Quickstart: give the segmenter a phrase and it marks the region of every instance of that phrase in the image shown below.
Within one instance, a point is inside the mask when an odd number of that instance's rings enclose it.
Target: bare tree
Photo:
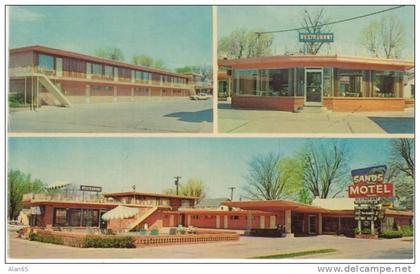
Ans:
[[[405,41],[405,34],[403,26],[401,24],[395,17],[388,16],[381,19],[380,30],[382,41],[382,46],[386,59],[393,58],[399,58],[401,54],[401,51],[404,45]]]
[[[305,9],[303,17],[303,21],[301,25],[305,32],[309,33],[332,32],[331,24],[326,26],[324,24],[329,23],[330,19],[326,17],[325,10],[321,9],[312,13],[309,12]],[[327,42],[305,42],[304,45],[306,49],[306,53],[311,55],[315,55],[319,53],[321,49]],[[302,30],[299,31],[302,32]]]
[[[343,191],[347,184],[345,176],[348,171],[347,166],[347,160],[344,151],[337,144],[329,145],[328,147],[321,144],[316,146],[312,143],[306,146],[300,153],[303,164],[304,170],[303,178],[305,186],[311,192],[314,197],[327,198],[333,198]]]
[[[237,29],[228,35],[220,39],[218,47],[218,54],[220,58],[239,59],[252,57],[267,56],[272,54],[272,46],[274,38],[272,34],[263,34],[265,35],[256,34],[260,31],[249,31],[245,29]]]
[[[391,141],[392,148],[391,153],[390,161],[391,171],[393,170],[398,173],[402,173],[414,179],[415,174],[414,151],[414,139],[403,138],[401,139],[395,139]]]
[[[362,43],[371,55],[377,57],[383,57],[388,59],[401,57],[401,53],[405,45],[405,32],[403,27],[401,23],[395,17],[391,16],[386,16],[379,20],[375,20],[371,21],[367,27],[362,31],[361,39]]]
[[[302,181],[302,177],[300,173],[302,169],[300,163],[295,158],[287,158],[281,159],[280,155],[275,153],[269,153],[264,155],[260,155],[253,158],[249,164],[249,172],[247,178],[248,186],[244,188],[248,198],[262,200],[275,200],[283,198],[298,190]]]

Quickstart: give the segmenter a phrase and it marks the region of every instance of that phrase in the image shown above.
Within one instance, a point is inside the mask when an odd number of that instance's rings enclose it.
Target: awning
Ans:
[[[139,211],[139,209],[135,208],[127,207],[123,206],[119,206],[105,213],[102,217],[103,220],[107,221],[115,219],[120,219],[129,218],[135,216]]]
[[[60,189],[66,187],[70,185],[70,183],[63,181],[57,181],[51,184],[46,187],[48,189]]]

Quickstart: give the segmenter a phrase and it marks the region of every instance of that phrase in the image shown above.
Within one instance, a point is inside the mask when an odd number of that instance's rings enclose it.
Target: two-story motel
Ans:
[[[130,192],[120,192],[116,193],[106,193],[102,195],[84,199],[62,194],[47,195],[43,194],[25,194],[23,201],[26,212],[32,213],[29,225],[50,228],[58,227],[76,229],[90,227],[106,228],[116,230],[122,228],[127,231],[134,231],[144,228],[155,228],[185,226],[192,226],[200,228],[247,230],[254,228],[275,228],[283,225],[286,235],[293,236],[327,234],[337,234],[352,235],[354,229],[357,225],[354,218],[354,200],[347,198],[325,199],[315,199],[312,205],[303,204],[286,200],[258,201],[229,201],[223,202],[223,208],[229,209],[210,209],[196,208],[197,198],[193,197],[152,193]],[[390,209],[386,209],[384,218],[381,225],[391,230],[396,225],[405,225],[412,224],[413,215],[412,211],[402,211]],[[105,213],[119,205],[136,208],[139,212],[135,216],[118,221],[114,220],[105,223],[100,217]]]
[[[219,93],[231,94],[233,107],[242,108],[290,111],[295,111],[304,107],[322,107],[334,111],[350,112],[365,111],[403,111],[406,106],[413,106],[413,97],[404,96],[404,86],[408,83],[407,72],[414,68],[414,63],[410,61],[359,57],[335,56],[284,55],[276,56],[229,60],[225,59],[218,61],[218,65],[226,71],[219,75]]]
[[[68,51],[40,46],[29,46],[27,47],[11,49],[9,53],[9,77],[10,81],[9,92],[24,94],[25,101],[36,100],[38,104],[47,104],[69,106],[73,103],[122,102],[134,101],[145,96],[190,96],[195,90],[190,76],[164,70],[130,64]]]

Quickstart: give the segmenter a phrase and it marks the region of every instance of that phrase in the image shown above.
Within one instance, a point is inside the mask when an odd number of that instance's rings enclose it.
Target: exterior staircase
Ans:
[[[55,83],[52,83],[50,79],[48,79],[45,75],[41,74],[38,77],[40,82],[58,101],[61,105],[67,107],[71,107],[71,103],[70,102],[54,84]]]
[[[133,222],[129,224],[128,229],[128,231],[132,231],[134,229],[141,223],[149,217],[154,213],[157,211],[158,207],[156,206],[149,209],[142,214],[137,217]]]
[[[33,72],[33,68],[23,68],[22,70],[18,70],[10,72],[9,71],[10,76],[17,77],[37,77],[39,80],[42,86],[44,86],[48,91],[59,103],[60,104],[65,107],[72,107],[71,103],[67,98],[60,90],[45,74],[34,71]]]

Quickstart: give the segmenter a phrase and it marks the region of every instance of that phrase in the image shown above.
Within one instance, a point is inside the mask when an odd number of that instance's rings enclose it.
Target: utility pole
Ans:
[[[229,187],[227,188],[231,190],[231,199],[229,200],[233,201],[233,197],[234,189],[236,189],[236,187]]]
[[[181,178],[181,176],[176,176],[174,177],[175,181],[175,183],[174,181],[176,188],[176,195],[179,195],[179,187],[180,183],[179,181]]]
[[[132,185],[133,195],[133,203],[135,203],[136,193],[136,186],[134,185]]]

